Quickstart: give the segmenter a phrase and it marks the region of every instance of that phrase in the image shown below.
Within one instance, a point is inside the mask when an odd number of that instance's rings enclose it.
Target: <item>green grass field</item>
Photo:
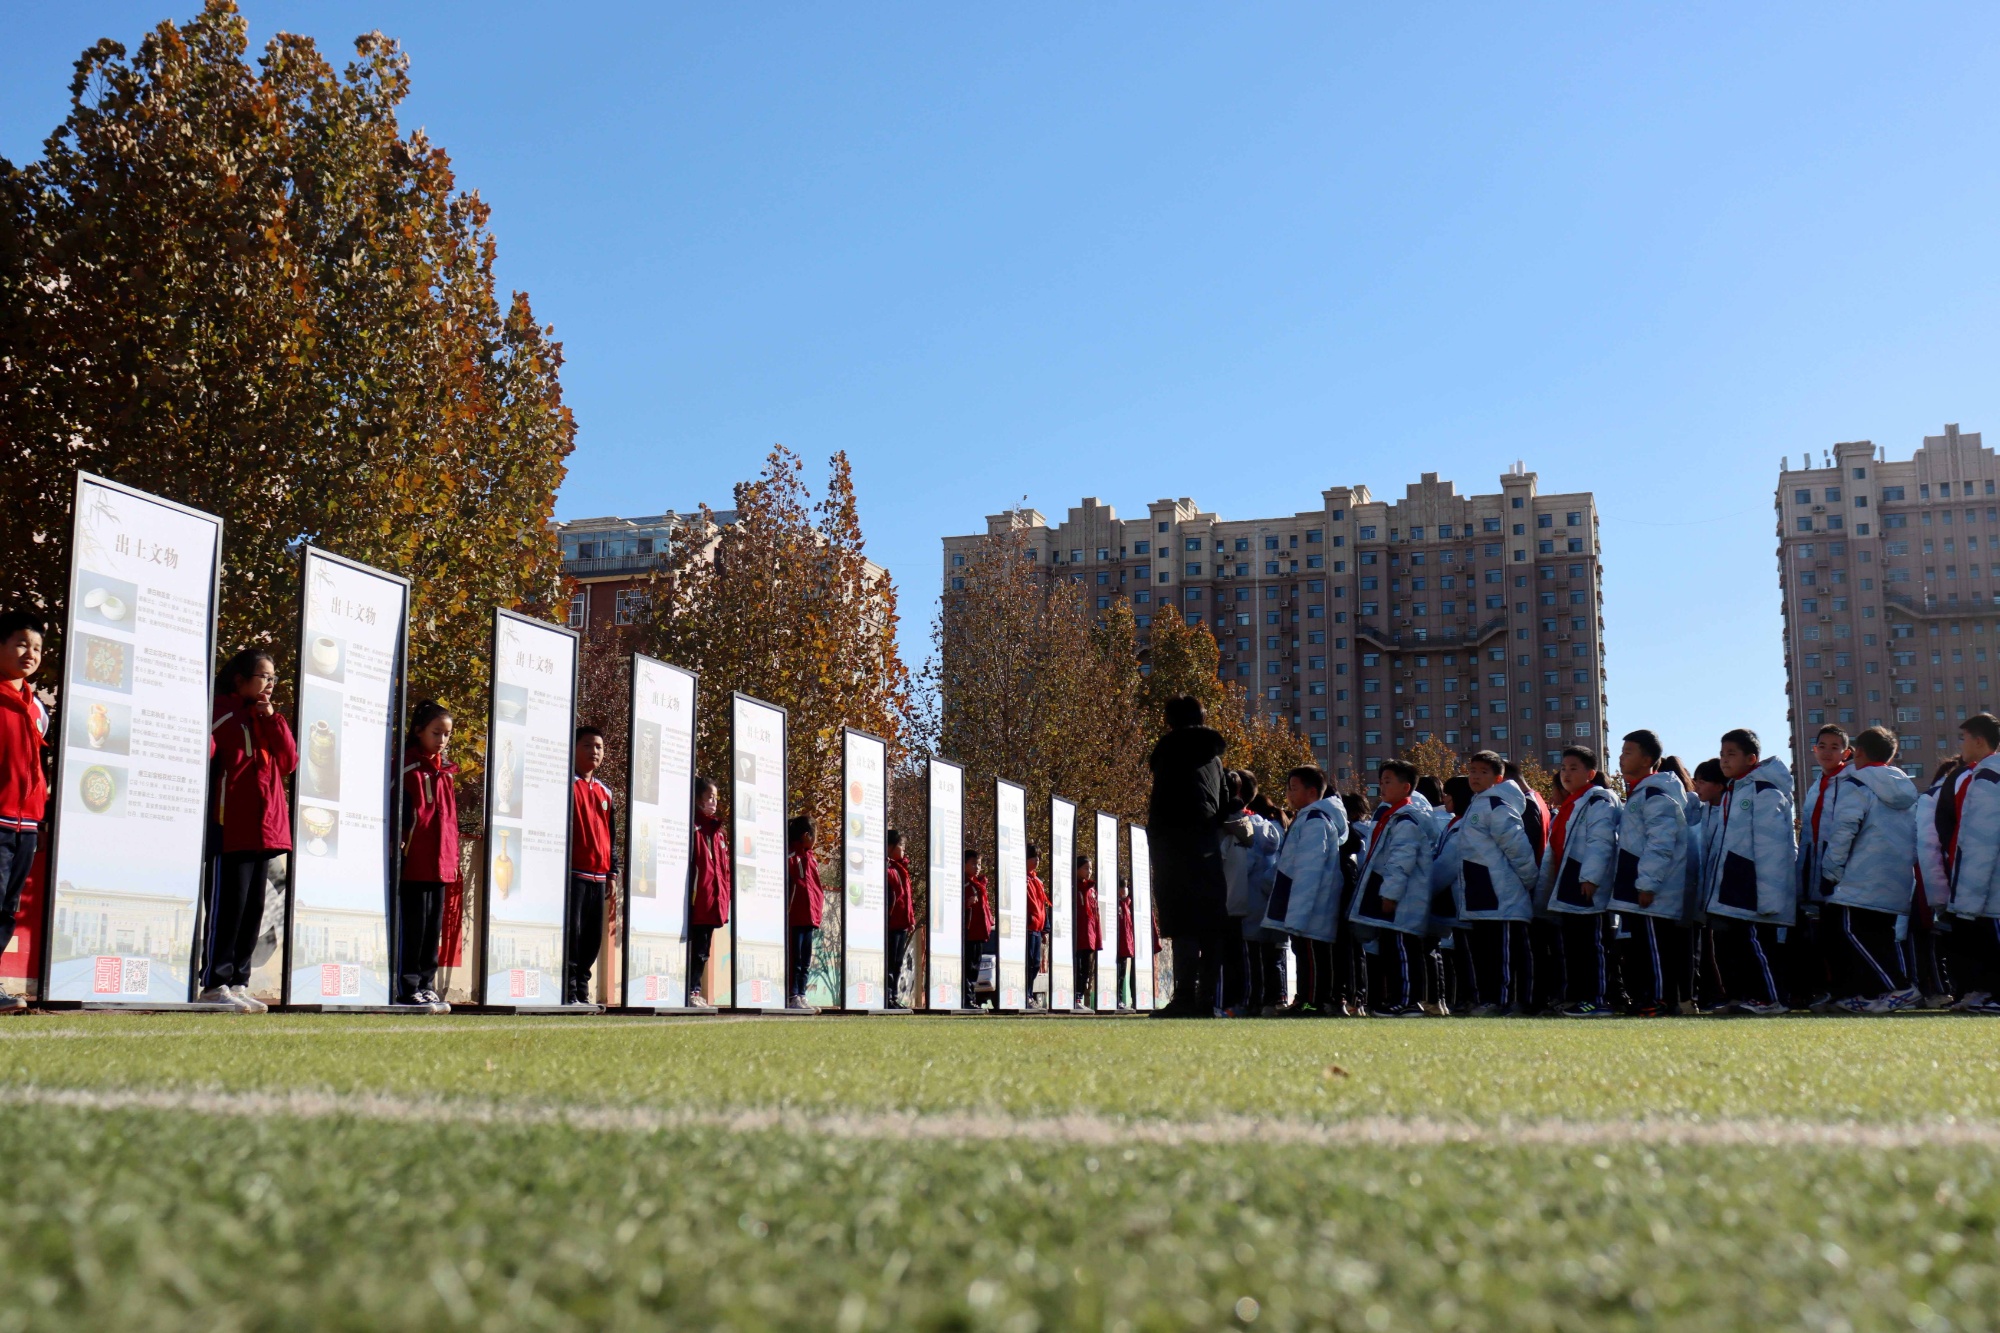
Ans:
[[[2000,1024],[1971,1019],[1565,1022],[819,1020],[449,1019],[78,1015],[0,1024],[0,1328],[285,1329],[738,1328],[1975,1329],[2000,1329]]]

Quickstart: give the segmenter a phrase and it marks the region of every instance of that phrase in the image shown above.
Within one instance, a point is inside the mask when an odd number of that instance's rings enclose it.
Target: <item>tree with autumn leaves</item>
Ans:
[[[558,382],[563,353],[521,293],[499,300],[486,204],[460,187],[445,151],[396,120],[410,86],[406,56],[379,32],[357,38],[352,60],[337,70],[308,38],[280,33],[251,65],[245,21],[230,0],[210,0],[196,19],[151,30],[134,53],[106,38],[82,54],[71,85],[71,110],[32,164],[0,163],[0,457],[5,459],[0,548],[10,552],[10,596],[62,622],[75,470],[83,469],[219,514],[226,523],[219,648],[272,647],[286,676],[296,668],[299,548],[306,541],[412,579],[411,688],[475,717],[484,710],[492,607],[559,606],[560,555],[548,525],[575,431]],[[458,754],[477,766],[478,727],[467,727]]]

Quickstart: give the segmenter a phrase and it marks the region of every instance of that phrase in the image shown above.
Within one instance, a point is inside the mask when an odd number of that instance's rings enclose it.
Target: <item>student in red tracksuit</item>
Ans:
[[[572,788],[571,879],[566,915],[566,956],[563,1004],[590,1005],[589,980],[601,949],[608,887],[616,871],[615,814],[611,789],[593,775],[604,759],[606,747],[602,732],[594,726],[583,726],[576,731]]]
[[[4,952],[13,935],[23,890],[35,860],[40,824],[46,809],[47,785],[43,758],[50,717],[29,683],[43,660],[44,622],[29,612],[15,611],[0,615],[0,952]],[[24,1009],[27,1001],[16,995],[0,995],[0,1012]]]
[[[979,1003],[977,984],[981,957],[993,953],[995,948],[996,921],[987,879],[981,872],[982,855],[977,849],[967,848],[963,854],[963,954],[965,1001],[967,1008],[977,1008]],[[997,984],[994,993],[994,1004],[997,1009]]]
[[[815,939],[822,920],[824,895],[814,848],[816,839],[814,825],[809,817],[800,815],[788,821],[786,875],[789,906],[790,945],[789,960],[790,987],[787,1008],[812,1012],[806,996]]]
[[[706,776],[695,777],[696,811],[692,846],[693,870],[690,905],[688,1006],[706,1007],[705,979],[714,931],[729,922],[732,899],[730,852],[726,829],[718,814],[719,799],[716,784]]]
[[[1116,956],[1118,991],[1118,1009],[1128,1011],[1137,1007],[1135,959],[1136,943],[1132,889],[1129,882],[1121,881],[1118,895]]]
[[[402,774],[402,855],[397,890],[398,937],[394,1004],[423,1007],[434,1013],[449,1013],[449,1004],[434,990],[445,906],[451,887],[459,883],[459,843],[455,780],[459,768],[447,759],[454,719],[440,703],[426,699],[415,706],[407,739]]]
[[[247,989],[254,947],[261,931],[269,864],[276,855],[292,851],[291,817],[286,782],[297,766],[298,750],[288,721],[271,706],[276,677],[273,658],[261,649],[245,649],[228,661],[219,677],[212,732],[212,834],[217,855],[211,873],[212,895],[201,1001],[226,1004],[244,1012],[263,1012],[268,1008]]]
[[[1033,843],[1026,846],[1026,897],[1028,916],[1027,956],[1026,961],[1027,993],[1026,1008],[1036,1008],[1034,993],[1036,980],[1041,974],[1045,949],[1045,933],[1048,929],[1050,901],[1047,888],[1039,874],[1039,850]]]
[[[914,905],[909,863],[904,853],[902,836],[898,830],[890,829],[885,836],[886,945],[885,954],[885,1008],[902,1008],[899,982],[903,960],[915,923]]]
[[[1102,948],[1102,926],[1092,863],[1088,856],[1078,856],[1076,860],[1074,916],[1076,924],[1074,964],[1075,1009],[1087,1012],[1091,1007],[1089,998],[1096,985],[1097,954]]]

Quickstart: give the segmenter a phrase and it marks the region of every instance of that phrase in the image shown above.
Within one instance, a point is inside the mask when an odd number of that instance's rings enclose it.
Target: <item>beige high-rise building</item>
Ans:
[[[1808,752],[1819,727],[1834,722],[1853,734],[1866,726],[1889,726],[1902,742],[1898,762],[1913,773],[1927,773],[1958,748],[1957,722],[2000,698],[1990,684],[2000,665],[2000,465],[1977,433],[1961,433],[1953,423],[1939,436],[1927,436],[1910,460],[1891,461],[1869,441],[1841,442],[1822,454],[1820,467],[1782,464],[1776,498],[1793,763],[1802,784],[1810,776]]]
[[[1484,747],[1550,764],[1566,744],[1604,748],[1605,688],[1598,519],[1591,493],[1539,494],[1536,475],[1517,463],[1492,494],[1466,496],[1428,472],[1398,500],[1376,500],[1365,485],[1329,487],[1318,509],[1267,519],[1224,520],[1186,498],[1155,500],[1144,518],[1122,518],[1090,497],[1054,527],[1034,509],[987,516],[988,535],[1022,528],[1029,556],[1055,576],[1079,584],[1100,610],[1129,597],[1141,630],[1142,670],[1147,630],[1155,616],[1178,615],[1210,629],[1221,647],[1220,673],[1246,687],[1253,707],[1304,736],[1337,782],[1372,784],[1381,762],[1417,741],[1435,738],[1463,753]],[[943,538],[945,589],[959,588],[984,539],[978,534]]]

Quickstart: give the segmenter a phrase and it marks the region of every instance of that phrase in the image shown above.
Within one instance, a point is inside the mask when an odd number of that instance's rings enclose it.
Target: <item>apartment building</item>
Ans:
[[[1124,518],[1091,496],[1054,527],[1036,510],[988,515],[987,535],[1021,529],[1029,557],[1107,610],[1119,598],[1129,598],[1140,628],[1142,667],[1147,633],[1156,616],[1177,615],[1214,633],[1220,649],[1220,674],[1245,686],[1252,707],[1306,738],[1328,771],[1344,786],[1372,785],[1381,763],[1415,742],[1436,738],[1462,752],[1483,748],[1552,762],[1567,743],[1604,748],[1605,687],[1598,515],[1590,492],[1540,494],[1536,474],[1517,463],[1492,494],[1461,496],[1452,483],[1427,472],[1397,500],[1376,500],[1366,485],[1329,487],[1315,509],[1268,519],[1225,520],[1185,498],[1154,501],[1144,517]],[[943,538],[945,589],[960,587],[985,538],[975,534]]]
[[[1821,454],[1821,466],[1782,464],[1776,497],[1793,765],[1802,785],[1811,768],[1808,753],[1819,726],[1836,722],[1851,733],[1870,725],[1890,726],[1902,742],[1898,762],[1914,775],[1929,771],[1958,748],[1957,721],[2000,700],[1990,682],[2000,667],[2000,465],[1978,435],[1948,424],[1940,436],[1926,436],[1910,460],[1892,461],[1870,441],[1844,442]]]

